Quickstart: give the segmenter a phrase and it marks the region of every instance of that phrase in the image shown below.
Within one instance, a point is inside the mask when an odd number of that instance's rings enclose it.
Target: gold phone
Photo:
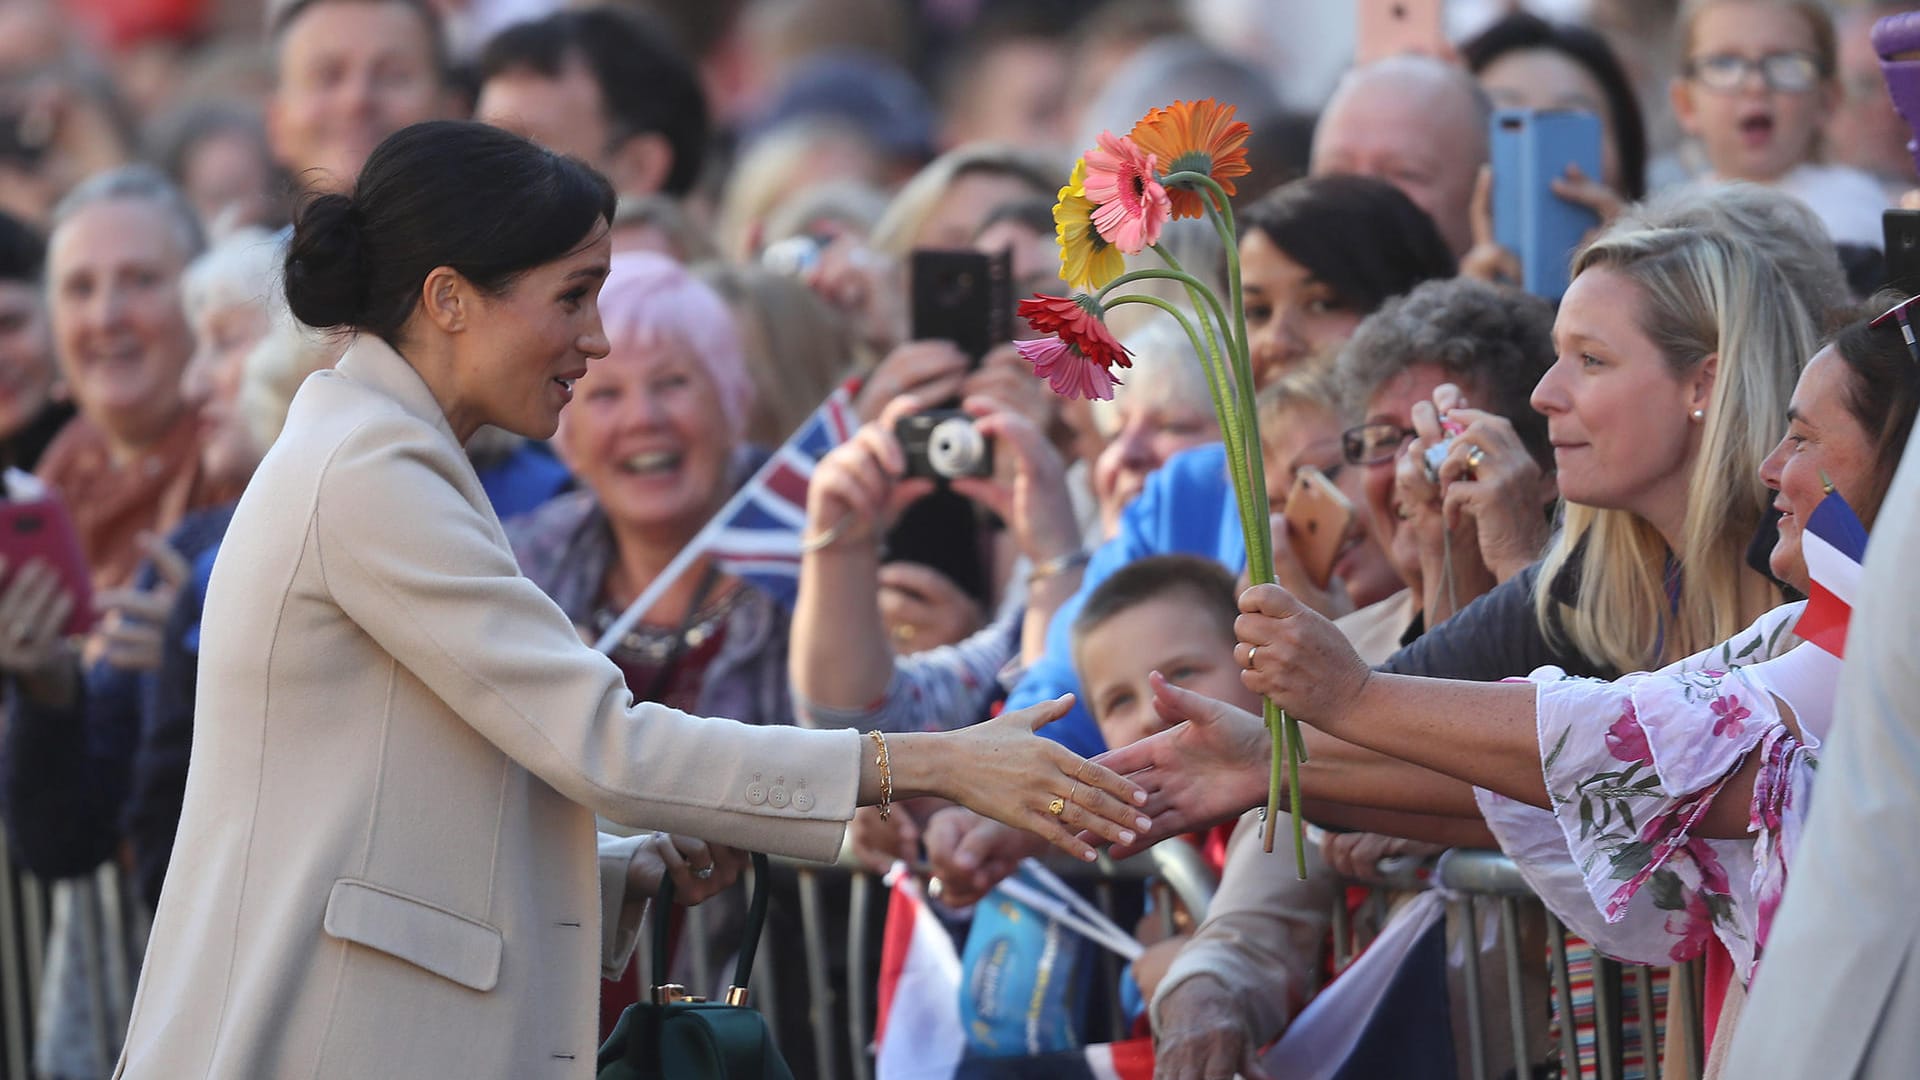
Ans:
[[[1314,583],[1323,588],[1328,585],[1336,558],[1345,541],[1354,516],[1354,510],[1348,498],[1314,465],[1302,465],[1298,469],[1283,512],[1289,528],[1289,539],[1294,553]]]

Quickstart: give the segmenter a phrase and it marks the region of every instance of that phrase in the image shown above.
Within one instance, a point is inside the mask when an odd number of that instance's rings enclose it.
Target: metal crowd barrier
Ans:
[[[1481,918],[1497,918],[1500,987],[1483,986],[1480,965],[1463,964],[1467,1070],[1463,1080],[1497,1080],[1489,1062],[1507,1053],[1523,1068],[1546,1065],[1551,1075],[1592,1080],[1625,1080],[1623,1030],[1629,993],[1640,1017],[1653,1017],[1655,969],[1593,958],[1595,1043],[1593,1067],[1581,1072],[1566,929],[1535,899],[1512,863],[1498,852],[1455,850],[1437,862],[1396,866],[1387,886],[1367,901],[1384,920],[1386,891],[1436,886],[1447,891],[1470,955],[1479,955]],[[869,965],[867,926],[884,913],[884,887],[844,850],[834,865],[775,860],[798,874],[808,975],[807,1003],[817,1077],[839,1076],[835,1059],[850,1061],[852,1080],[872,1080],[873,987],[858,977],[837,988],[828,981],[827,919],[837,917],[819,901],[821,883],[836,876],[849,879],[847,971],[864,973]],[[1151,880],[1202,919],[1213,895],[1213,876],[1190,844],[1165,843],[1131,860],[1087,865],[1063,860],[1050,864],[1066,881],[1092,884],[1101,909],[1113,916],[1113,884]],[[1673,968],[1667,999],[1665,1046],[1655,1041],[1651,1022],[1643,1033],[1645,1080],[1699,1080],[1703,1066],[1698,963]],[[781,1010],[795,1004],[779,1000],[765,947],[752,984],[752,999],[777,1032]],[[1337,968],[1350,960],[1368,937],[1336,906],[1332,946]],[[719,958],[695,955],[693,976],[701,986],[714,986]],[[1541,994],[1549,994],[1558,1029],[1552,1047],[1545,1046],[1543,1024],[1549,1005]],[[701,941],[701,908],[688,909],[686,941]],[[846,994],[846,1031],[833,1031],[838,993]],[[1119,961],[1102,949],[1104,978],[1117,981]],[[1504,990],[1505,1010],[1490,1009],[1488,997]],[[1545,926],[1545,945],[1522,928]],[[1118,1018],[1109,1018],[1109,1030],[1119,1030]],[[1494,1039],[1508,1042],[1496,1055]]]
[[[36,879],[14,868],[4,836],[0,834],[0,1062],[7,1077],[31,1077],[35,1008],[45,966],[50,907],[47,889]]]
[[[1471,1080],[1488,1080],[1489,1040],[1510,1038],[1515,1061],[1538,1065],[1525,1011],[1540,1003],[1527,991],[1528,966],[1545,962],[1560,1025],[1553,1053],[1568,1080],[1579,1074],[1566,930],[1533,898],[1513,864],[1497,852],[1456,851],[1421,869],[1462,908],[1470,952],[1477,955],[1479,918],[1488,904],[1497,912],[1506,995],[1511,1005],[1504,1016],[1487,1015],[1478,964],[1464,965]],[[848,878],[848,970],[859,974],[869,967],[866,928],[884,912],[883,886],[845,851],[834,865],[780,861],[798,878],[809,1000],[803,1004],[779,1001],[766,948],[753,981],[753,999],[772,1024],[782,1008],[806,1005],[815,1048],[817,1076],[835,1076],[835,1047],[845,1048],[854,1080],[871,1080],[872,987],[859,977],[838,988],[827,979],[827,920],[836,917],[820,900],[820,887],[828,878]],[[51,912],[46,884],[14,868],[0,837],[0,1072],[9,1077],[31,1077],[36,1004],[47,965],[46,945]],[[1213,896],[1212,876],[1191,844],[1167,842],[1131,860],[1088,865],[1063,860],[1050,864],[1065,880],[1091,884],[1104,911],[1114,914],[1114,884],[1147,880],[1202,918]],[[1654,1015],[1653,969],[1594,958],[1595,1036],[1596,1080],[1623,1080],[1622,1024],[1629,993],[1642,1018]],[[1650,1029],[1645,1034],[1646,1080],[1699,1080],[1704,1052],[1698,963],[1673,968],[1668,993],[1666,1046],[1654,1045]],[[138,957],[99,957],[101,994],[131,984]],[[1340,906],[1335,914],[1334,951],[1338,961],[1365,944]],[[1522,924],[1543,918],[1548,942],[1545,958],[1523,947]],[[695,949],[692,961],[698,985],[712,987],[720,960]],[[100,915],[108,929],[139,914],[108,904]],[[688,909],[688,942],[702,942],[702,908]],[[846,994],[847,1028],[833,1031],[836,996]],[[101,1030],[102,1054],[110,1062],[119,1032]],[[1118,960],[1103,951],[1106,978],[1117,978]],[[643,932],[640,971],[651,971]],[[114,871],[107,866],[96,877],[110,885]],[[126,933],[108,932],[105,941],[126,940]],[[113,1018],[110,1006],[95,1014]]]

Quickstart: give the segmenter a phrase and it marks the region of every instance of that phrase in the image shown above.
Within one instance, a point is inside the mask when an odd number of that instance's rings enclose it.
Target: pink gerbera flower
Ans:
[[[1101,236],[1126,254],[1133,255],[1158,242],[1162,227],[1171,218],[1172,208],[1168,193],[1158,178],[1156,156],[1144,151],[1129,138],[1103,132],[1095,149],[1085,153],[1085,193],[1097,206],[1092,221]]]
[[[1047,380],[1053,392],[1064,397],[1092,400],[1111,400],[1116,382],[1108,367],[1088,357],[1072,345],[1055,336],[1015,342],[1017,350],[1033,366],[1035,374]]]

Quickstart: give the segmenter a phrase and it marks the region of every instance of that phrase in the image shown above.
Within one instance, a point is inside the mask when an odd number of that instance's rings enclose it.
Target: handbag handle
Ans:
[[[760,852],[752,852],[753,885],[746,923],[731,986],[742,991],[748,984],[766,916],[769,900],[768,892],[769,864],[767,856]],[[674,888],[671,874],[663,874],[655,899],[653,938],[653,987],[666,985],[668,977],[668,943]]]

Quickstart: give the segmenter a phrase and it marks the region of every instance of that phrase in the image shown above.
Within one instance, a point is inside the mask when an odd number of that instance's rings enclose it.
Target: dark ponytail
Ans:
[[[607,181],[582,162],[553,153],[500,129],[472,122],[436,121],[409,126],[389,137],[369,156],[351,196],[327,193],[308,200],[297,215],[285,265],[286,294],[291,311],[302,323],[319,328],[343,327],[368,332],[396,346],[428,274],[441,265],[456,270],[483,291],[498,292],[510,287],[519,274],[576,250],[602,224],[613,219],[615,196]]]

